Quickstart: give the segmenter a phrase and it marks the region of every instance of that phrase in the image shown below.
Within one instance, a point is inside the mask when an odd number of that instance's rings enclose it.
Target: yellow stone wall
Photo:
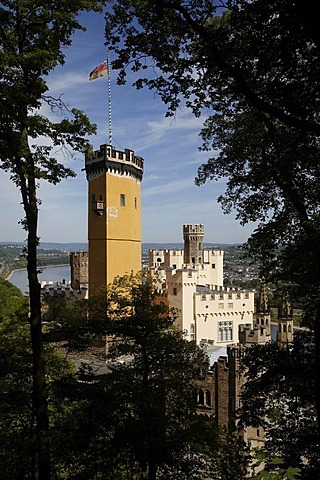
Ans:
[[[115,277],[141,271],[141,204],[140,181],[132,177],[104,172],[89,181],[89,202],[88,206],[89,216],[89,289],[90,295],[94,294],[102,287],[112,282]],[[103,201],[103,212],[101,216],[94,211],[92,202],[94,194],[95,201]],[[120,195],[125,195],[125,205],[121,205]]]

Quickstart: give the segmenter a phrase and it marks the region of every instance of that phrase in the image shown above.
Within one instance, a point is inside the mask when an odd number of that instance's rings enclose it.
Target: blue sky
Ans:
[[[198,135],[203,120],[194,118],[187,109],[178,110],[175,120],[165,117],[165,108],[153,92],[146,90],[136,91],[131,85],[133,79],[132,74],[128,74],[128,83],[124,86],[116,86],[115,81],[116,72],[111,73],[112,108],[112,128],[113,144],[116,149],[130,148],[145,161],[144,177],[141,185],[142,201],[143,242],[182,242],[182,224],[187,223],[203,223],[205,227],[205,243],[243,243],[253,230],[252,226],[241,227],[232,215],[224,215],[216,199],[224,189],[224,182],[213,182],[200,187],[193,185],[198,166],[205,162],[209,154],[197,151],[202,142]],[[107,76],[89,82],[88,74],[107,57],[104,42],[104,16],[92,13],[84,15],[83,22],[87,28],[87,32],[77,32],[74,37],[73,45],[66,50],[66,62],[63,67],[59,67],[50,75],[48,82],[52,96],[63,94],[64,101],[70,106],[83,110],[98,127],[97,135],[89,139],[95,149],[108,140]],[[39,236],[43,242],[87,242],[87,182],[83,170],[84,158],[79,154],[75,160],[62,159],[65,163],[76,171],[78,177],[66,180],[54,187],[42,181],[38,194],[42,201],[39,217]],[[23,241],[27,235],[18,223],[23,216],[19,190],[10,182],[9,175],[0,170],[0,215],[2,226],[0,230],[0,242]]]

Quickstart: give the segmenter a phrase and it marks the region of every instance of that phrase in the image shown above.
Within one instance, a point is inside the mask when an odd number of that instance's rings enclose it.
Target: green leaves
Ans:
[[[22,311],[24,309],[26,314],[27,308],[27,300],[22,294],[20,290],[9,282],[0,277],[0,318],[3,316],[7,316],[16,312]]]
[[[260,466],[265,466],[267,463],[267,468],[260,471],[258,474],[251,477],[250,476],[251,480],[298,480],[301,476],[301,468],[296,468],[290,467],[286,468],[284,465],[285,462],[281,458],[275,457],[268,458],[265,454],[259,452],[255,458],[259,461],[253,466],[256,468]]]
[[[239,412],[239,424],[243,427],[264,427],[266,435],[265,450],[270,458],[281,456],[284,468],[293,467],[299,467],[303,473],[311,478],[316,477],[319,466],[317,432],[317,428],[314,420],[316,416],[316,370],[314,336],[311,332],[305,331],[296,332],[293,343],[288,349],[280,349],[274,342],[264,345],[257,345],[246,349],[245,353],[241,359],[242,371],[246,379],[241,396],[242,406]]]
[[[49,417],[42,333],[41,304],[37,265],[38,223],[38,210],[40,203],[37,194],[40,179],[44,179],[54,184],[69,176],[74,176],[74,172],[63,165],[59,158],[61,151],[73,154],[74,151],[84,152],[88,146],[86,136],[95,132],[95,128],[84,114],[76,109],[69,111],[60,99],[48,96],[48,88],[45,78],[56,65],[64,63],[64,47],[70,45],[72,33],[78,29],[83,29],[79,21],[79,13],[90,9],[99,10],[104,1],[71,0],[67,2],[60,0],[50,2],[25,0],[7,0],[0,4],[0,17],[1,21],[0,36],[0,167],[11,173],[11,179],[20,190],[25,217],[21,223],[28,234],[27,254],[30,304],[30,313],[29,318],[33,359],[33,382],[32,409],[37,431],[36,442],[31,435],[29,447],[33,449],[33,472],[31,476],[35,476],[35,457],[38,461],[38,470],[37,474],[39,479],[50,479]],[[43,101],[48,101],[52,110],[57,109],[64,118],[55,124],[51,118],[38,114]],[[36,139],[35,144],[31,146],[30,139]],[[30,428],[33,432],[33,418]]]

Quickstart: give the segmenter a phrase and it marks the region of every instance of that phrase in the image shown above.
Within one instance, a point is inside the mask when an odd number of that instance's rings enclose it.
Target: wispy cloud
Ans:
[[[142,186],[143,242],[169,242],[182,241],[182,223],[205,223],[205,241],[232,243],[243,241],[253,227],[242,228],[234,219],[233,215],[224,216],[216,199],[225,189],[225,179],[199,187],[194,185],[197,168],[216,152],[200,152],[201,140],[198,134],[206,117],[195,118],[189,110],[181,108],[174,119],[165,117],[166,108],[155,94],[146,89],[138,91],[131,86],[135,74],[129,72],[126,86],[116,86],[116,72],[111,72],[111,80],[113,145],[119,149],[130,148],[145,158],[145,172]],[[88,74],[105,58],[106,50],[104,43],[104,16],[91,13],[83,15],[88,32],[76,32],[73,45],[65,50],[66,58],[65,65],[57,68],[48,79],[49,94],[58,97],[62,94],[63,101],[69,106],[83,110],[98,127],[97,135],[89,139],[95,149],[109,140],[108,82],[106,77],[90,82]],[[78,172],[78,176],[54,186],[42,181],[38,194],[41,199],[39,233],[43,241],[85,241],[87,237],[87,182],[83,171],[84,159],[80,153],[73,161],[57,151],[57,160]],[[0,229],[0,241],[20,241],[25,238],[25,233],[17,223],[23,215],[19,190],[9,180],[9,175],[0,171],[0,217],[5,228]],[[54,120],[48,105],[44,103],[41,112]],[[43,144],[49,144],[46,138]]]

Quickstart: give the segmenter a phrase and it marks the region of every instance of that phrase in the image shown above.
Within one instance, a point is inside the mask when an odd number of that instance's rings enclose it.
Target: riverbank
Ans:
[[[11,281],[9,280],[13,277],[12,276],[15,272],[22,271],[26,270],[26,268],[20,268],[22,269],[18,269],[10,271],[10,273],[5,277],[3,278],[7,281]]]
[[[53,268],[64,267],[70,265],[67,263],[62,263],[64,264],[50,265],[46,265],[39,267],[38,271],[46,268]],[[27,268],[19,268],[21,269],[17,269],[10,271],[10,272],[6,277],[2,277],[9,282],[12,276],[15,272],[23,271],[27,271]]]
[[[38,274],[38,280],[40,284],[44,282],[48,283],[51,282],[62,282],[63,280],[68,281],[71,279],[70,276],[71,270],[69,264],[64,263],[57,265],[50,265],[42,267],[39,269],[41,273]],[[28,295],[29,289],[29,284],[27,276],[27,269],[16,269],[10,273],[7,277],[9,282],[18,287],[22,292],[24,294]]]

